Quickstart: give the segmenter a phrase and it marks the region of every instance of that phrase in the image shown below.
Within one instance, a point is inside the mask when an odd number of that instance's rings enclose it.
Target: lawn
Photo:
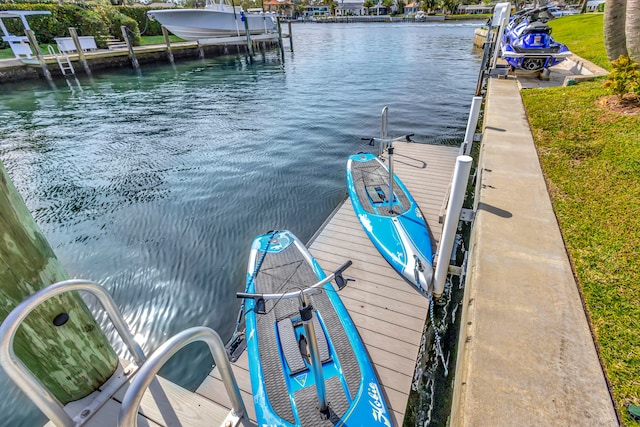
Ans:
[[[614,400],[623,425],[639,425],[628,416],[625,406],[630,403],[640,405],[640,256],[640,116],[626,116],[607,110],[600,101],[607,94],[602,79],[573,86],[524,90],[522,94],[552,201],[584,300]],[[604,53],[600,15],[569,16],[554,21],[554,36],[568,44],[575,53],[605,68],[611,69]]]
[[[164,37],[161,35],[157,36],[142,36],[140,45],[143,46],[158,44],[165,44]],[[174,35],[169,35],[169,39],[171,43],[180,42],[186,41]]]
[[[593,14],[567,16],[549,21],[548,24],[552,27],[554,39],[567,45],[572,52],[578,56],[586,58],[595,64],[610,71],[611,66],[606,54],[603,37],[603,19],[604,15],[600,13],[591,13]]]

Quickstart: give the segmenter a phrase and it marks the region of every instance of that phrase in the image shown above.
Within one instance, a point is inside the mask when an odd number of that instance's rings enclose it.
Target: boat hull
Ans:
[[[432,294],[433,256],[429,230],[423,215],[414,199],[399,178],[394,175],[393,215],[389,213],[388,202],[389,174],[387,167],[372,153],[361,153],[350,157],[347,166],[347,183],[348,191],[355,213],[368,236],[381,254],[394,269],[409,283],[423,294]]]
[[[185,40],[204,40],[218,37],[244,35],[245,29],[240,12],[215,10],[199,9],[173,9],[150,11],[147,14],[166,27],[168,31]],[[251,34],[257,34],[275,31],[276,25],[271,16],[260,14],[243,14],[247,22]]]
[[[256,314],[254,300],[246,300],[246,332],[250,374],[258,425],[281,426],[307,425],[318,426],[346,425],[391,426],[392,422],[378,381],[364,346],[350,317],[331,283],[327,283],[320,292],[308,296],[313,307],[316,335],[326,338],[324,346],[318,339],[331,420],[323,420],[319,413],[313,372],[307,360],[291,357],[291,351],[299,356],[303,353],[299,348],[305,329],[299,324],[298,299],[266,301],[266,314]],[[248,268],[246,291],[253,293],[285,292],[311,285],[326,276],[319,265],[300,241],[289,231],[278,231],[259,236],[253,241]]]

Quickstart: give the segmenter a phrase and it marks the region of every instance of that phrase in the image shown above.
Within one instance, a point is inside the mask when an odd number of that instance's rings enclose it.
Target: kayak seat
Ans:
[[[323,329],[320,323],[316,314],[313,318],[314,329],[318,346],[320,358],[323,364],[331,360],[329,352],[327,340]]]
[[[290,371],[290,375],[294,375],[308,369],[301,355],[292,322],[290,318],[286,318],[277,323],[280,346]]]
[[[290,372],[290,376],[303,372],[308,369],[303,357],[303,352],[305,357],[308,357],[308,347],[303,337],[300,344],[296,338],[293,322],[290,318],[281,319],[277,324],[279,341],[281,349]],[[328,362],[332,359],[329,354],[327,341],[323,330],[316,316],[314,316],[313,321],[320,356],[322,363]]]
[[[534,33],[538,33],[551,34],[551,29],[547,24],[537,21],[535,21],[526,26],[522,31],[522,35]]]
[[[366,185],[365,188],[367,193],[369,197],[373,203],[380,203],[388,201],[387,195],[384,187],[381,183],[381,185]]]

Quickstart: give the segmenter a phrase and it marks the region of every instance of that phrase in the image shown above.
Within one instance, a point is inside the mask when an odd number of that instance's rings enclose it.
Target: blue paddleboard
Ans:
[[[362,153],[350,156],[347,166],[347,181],[348,191],[355,213],[368,236],[381,254],[401,276],[423,294],[432,294],[433,257],[430,234],[423,215],[414,199],[398,177],[394,174],[393,194],[389,194],[389,169],[378,157],[371,153]]]
[[[250,374],[258,426],[392,426],[392,421],[381,388],[365,348],[355,327],[334,286],[329,282],[307,296],[313,312],[313,322],[329,409],[322,414],[318,409],[318,398],[307,338],[302,322],[298,297],[287,299],[246,299],[246,332]],[[246,293],[272,294],[296,291],[306,288],[327,277],[305,246],[290,231],[274,231],[255,238],[251,246],[246,283]]]

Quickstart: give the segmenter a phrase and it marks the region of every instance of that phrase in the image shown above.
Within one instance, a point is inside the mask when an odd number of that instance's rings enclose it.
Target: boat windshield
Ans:
[[[240,12],[242,10],[241,6],[237,5],[232,5],[231,0],[206,0],[205,9],[208,9],[224,11],[234,11],[234,7],[236,12]]]

